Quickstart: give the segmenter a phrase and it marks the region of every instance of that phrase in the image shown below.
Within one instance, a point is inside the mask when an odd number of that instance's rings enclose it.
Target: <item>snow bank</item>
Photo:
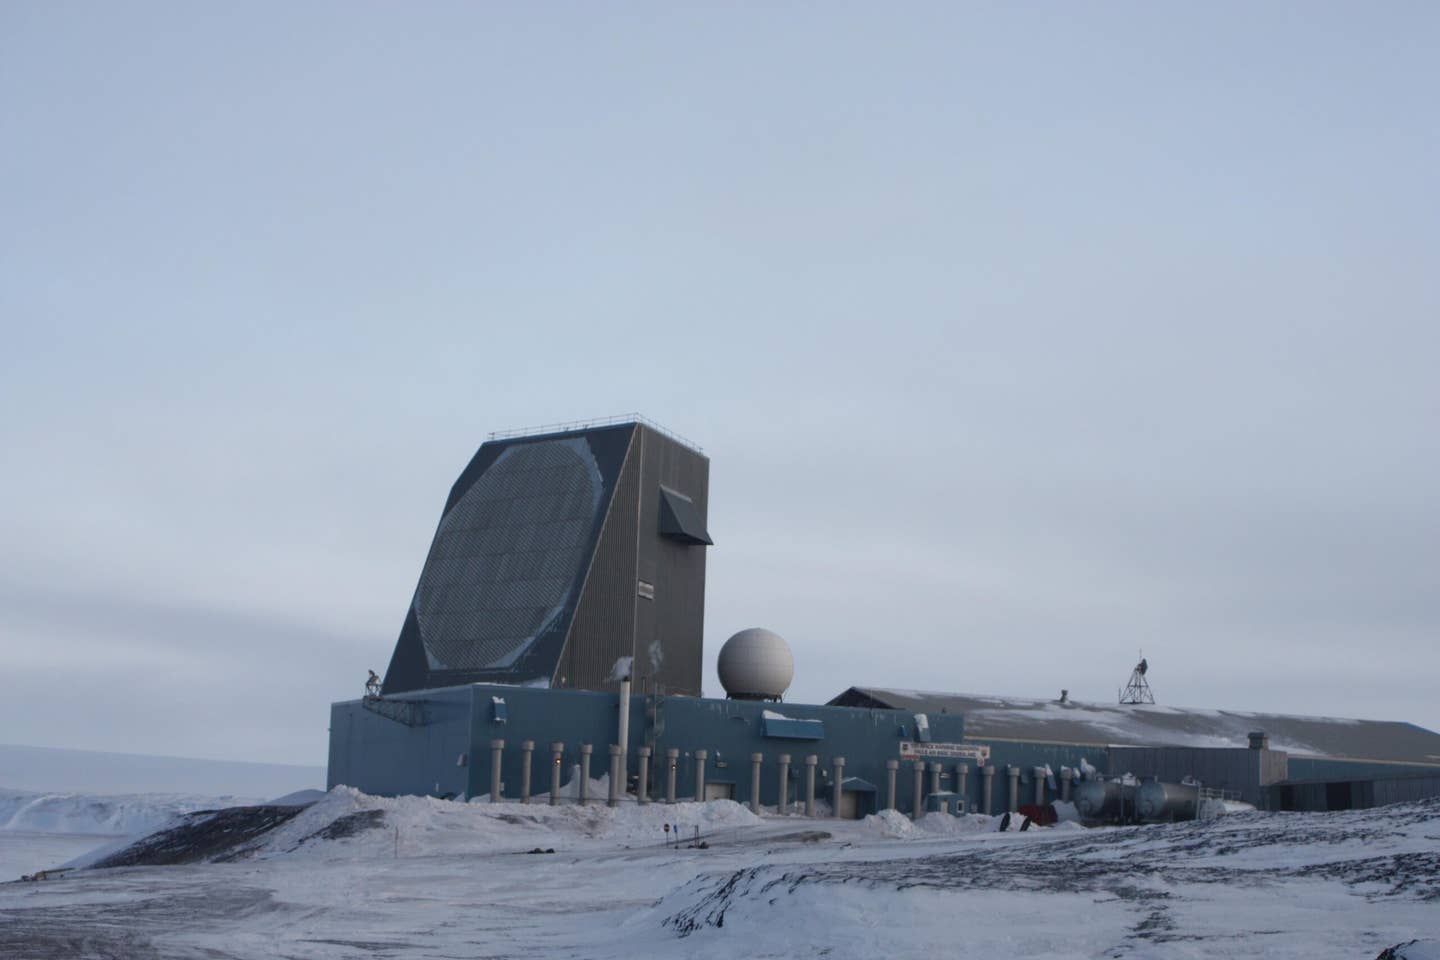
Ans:
[[[968,835],[999,831],[1004,818],[979,814],[965,814],[955,816],[942,812],[928,812],[917,821],[896,810],[885,810],[867,817],[861,823],[862,829],[870,835],[885,839],[932,839],[943,837]],[[1018,830],[1022,816],[1015,813],[1012,828]]]
[[[601,842],[606,846],[664,846],[667,836],[663,825],[670,824],[685,840],[709,837],[759,825],[763,821],[741,805],[729,800],[691,803],[606,806],[603,802],[582,806],[573,803],[551,806],[546,803],[463,803],[426,797],[375,797],[341,785],[271,834],[253,852],[254,857],[302,856],[350,858],[472,854],[526,851],[532,849],[574,849]]]
[[[569,767],[568,778],[561,786],[557,794],[560,800],[578,801],[580,796],[580,767],[578,763]],[[604,801],[608,798],[609,784],[609,776],[607,772],[597,779],[587,778],[587,799],[592,802],[596,800]],[[532,802],[548,804],[550,792],[546,792],[533,795]],[[490,803],[490,797],[487,793],[471,800],[472,803]]]
[[[266,801],[266,805],[277,806],[299,806],[311,804],[323,799],[326,795],[326,791],[315,789],[297,791]]]
[[[1406,942],[1388,948],[1380,954],[1378,960],[1440,960],[1440,940],[1425,939]]]
[[[862,826],[869,834],[888,839],[907,839],[916,835],[918,831],[909,817],[893,809],[887,809],[865,817],[862,822]]]
[[[970,889],[958,896],[952,890],[908,883],[909,862],[893,871],[868,863],[845,882],[810,883],[805,872],[764,864],[736,873],[700,875],[640,914],[630,928],[632,943],[655,925],[672,935],[670,943],[645,944],[639,955],[697,958],[836,956],[850,957],[1005,956],[1062,958],[1111,955],[1128,934],[1126,919],[1119,911],[1096,911],[1087,899],[1066,893],[1047,893],[1041,905],[1034,896],[999,890]],[[880,871],[894,874],[877,882],[866,875]]]
[[[156,794],[97,796],[69,793],[36,793],[0,790],[0,830],[108,836],[130,836],[149,833],[161,828],[179,814],[256,802],[246,798]]]

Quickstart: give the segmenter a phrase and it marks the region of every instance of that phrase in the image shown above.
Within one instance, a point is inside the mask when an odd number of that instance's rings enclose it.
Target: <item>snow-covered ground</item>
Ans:
[[[1087,830],[1075,825],[1001,833],[994,817],[929,815],[916,824],[894,813],[851,822],[754,815],[734,803],[622,806],[463,804],[420,798],[378,799],[340,787],[270,831],[228,850],[229,861],[73,871],[56,880],[0,885],[0,956],[296,957],[685,957],[1023,956],[1028,957],[1374,957],[1390,945],[1440,936],[1440,801],[1340,814],[1241,814],[1195,824]],[[666,845],[665,823],[678,825],[682,846]],[[705,846],[689,845],[698,830]]]
[[[12,880],[67,862],[120,837],[100,837],[90,834],[68,834],[39,831],[0,831],[0,883]]]
[[[223,761],[0,744],[0,883],[61,863],[97,848],[113,846],[124,838],[156,830],[180,813],[234,805],[323,786],[326,772],[320,767]],[[320,794],[310,789],[308,800]]]
[[[0,883],[65,862],[97,848],[113,846],[121,839],[146,834],[164,827],[181,814],[251,802],[254,798],[159,794],[96,796],[66,792],[31,792],[0,788]]]

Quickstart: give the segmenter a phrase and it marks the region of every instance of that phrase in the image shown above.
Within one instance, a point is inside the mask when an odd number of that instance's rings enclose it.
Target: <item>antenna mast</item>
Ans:
[[[1154,696],[1146,679],[1148,664],[1141,650],[1141,658],[1134,668],[1126,686],[1119,694],[1119,703],[1123,705],[1155,704]]]

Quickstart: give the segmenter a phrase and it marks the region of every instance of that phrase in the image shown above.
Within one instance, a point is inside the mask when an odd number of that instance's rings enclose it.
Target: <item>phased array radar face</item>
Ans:
[[[705,527],[709,463],[701,453],[636,422],[622,422],[547,434],[494,438],[480,447],[452,485],[381,687],[382,696],[473,683],[501,683],[597,690],[612,690],[611,670],[618,658],[636,657],[636,691],[699,695],[702,649],[705,548],[712,541]],[[666,524],[664,497],[681,503],[682,537]]]
[[[505,450],[444,517],[417,587],[414,609],[430,669],[499,669],[511,666],[564,609],[584,565],[604,485],[591,448],[582,436],[515,445]]]

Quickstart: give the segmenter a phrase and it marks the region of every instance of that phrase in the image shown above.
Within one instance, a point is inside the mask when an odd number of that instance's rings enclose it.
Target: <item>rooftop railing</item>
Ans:
[[[638,423],[698,453],[705,453],[700,445],[638,413],[629,413],[609,417],[545,424],[539,426],[492,432],[488,434],[487,440],[500,440],[557,433],[571,432],[630,423]]]

